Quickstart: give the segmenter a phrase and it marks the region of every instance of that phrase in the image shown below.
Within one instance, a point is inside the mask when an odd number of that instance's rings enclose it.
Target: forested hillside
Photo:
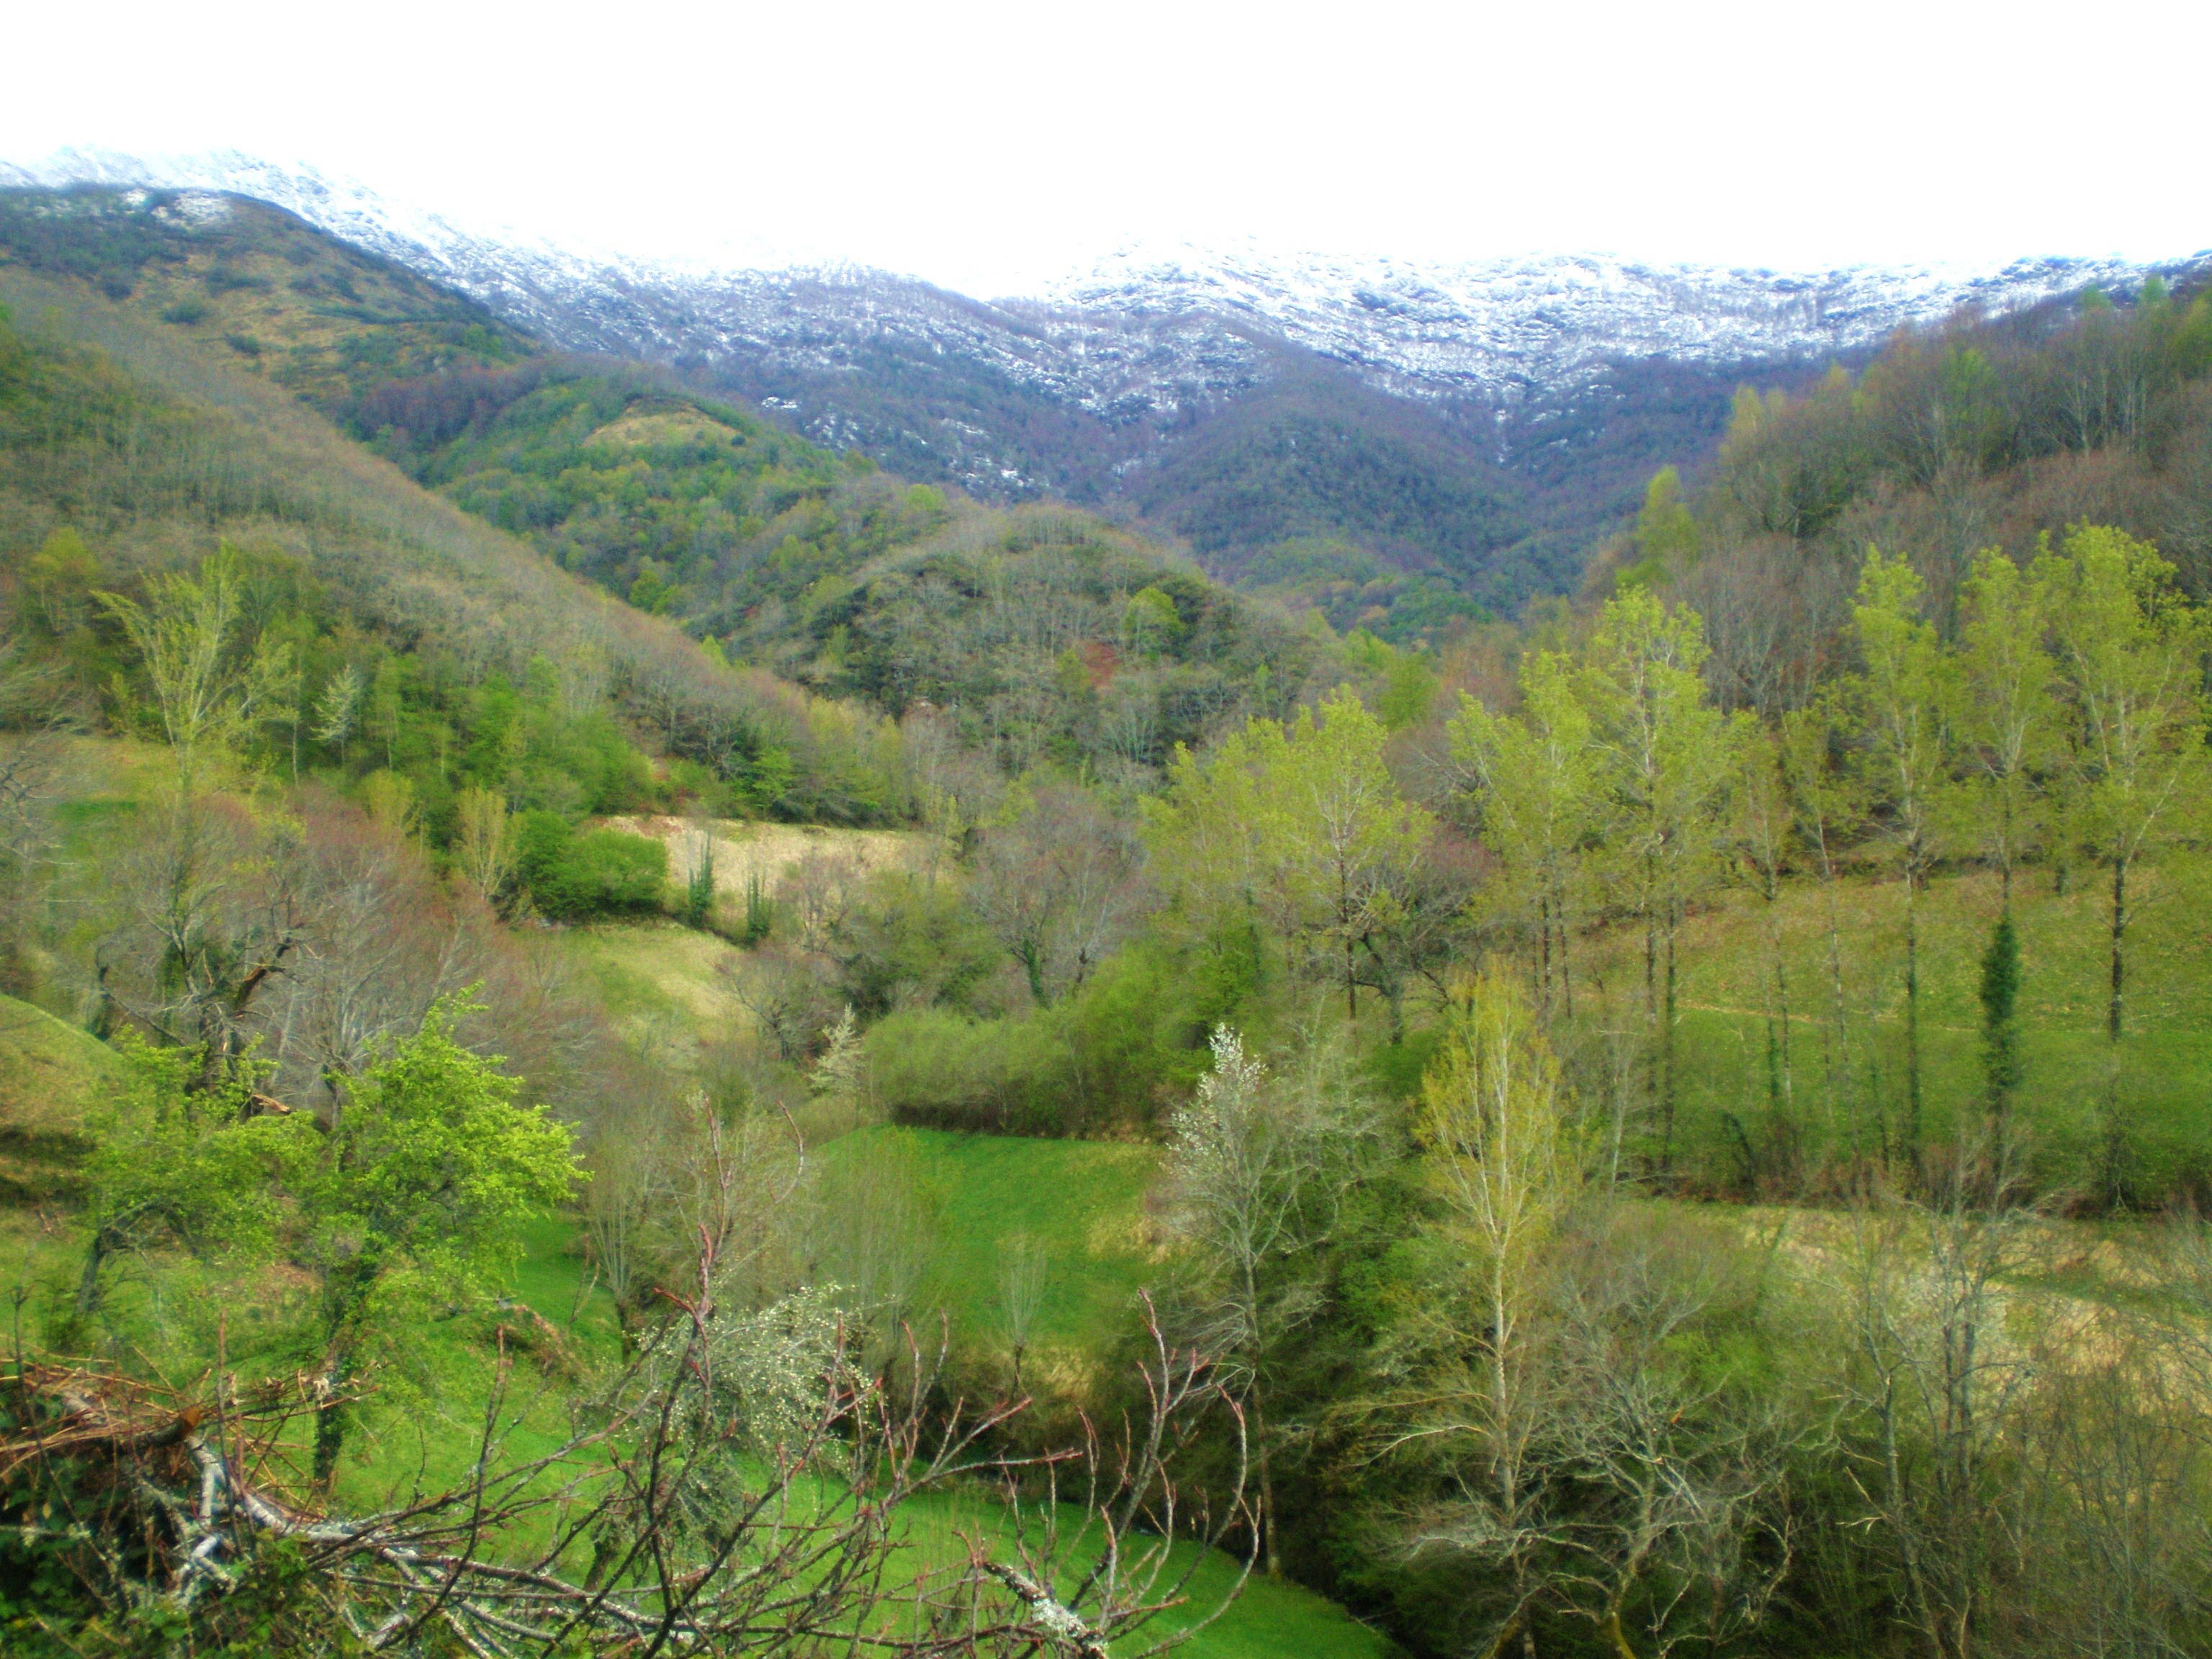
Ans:
[[[1194,1655],[2195,1654],[2212,1644],[2212,1551],[2200,1522],[2212,1420],[2212,1064],[2203,888],[2212,849],[2212,301],[2160,290],[1915,335],[1800,393],[1748,388],[1711,465],[1656,472],[1632,532],[1594,550],[1580,596],[1477,618],[1340,535],[1328,492],[1356,474],[1431,548],[1508,526],[1384,449],[1309,474],[1297,422],[1245,431],[1212,483],[1271,527],[1239,593],[1131,528],[1050,501],[995,508],[836,456],[642,366],[563,357],[241,210],[215,254],[152,197],[8,224],[0,328],[0,1246],[18,1311],[0,1419],[0,1629],[30,1654],[885,1652],[909,1658],[1147,1652],[1191,1627]]]

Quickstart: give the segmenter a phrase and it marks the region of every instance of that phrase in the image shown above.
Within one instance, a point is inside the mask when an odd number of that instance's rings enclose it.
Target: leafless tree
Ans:
[[[1013,823],[982,832],[968,895],[969,902],[1023,969],[1033,1001],[1046,1006],[1079,987],[1102,960],[1121,942],[1144,902],[1139,884],[1141,854],[1133,826],[1106,811],[1089,793],[1060,786],[1039,790],[1029,811]]]
[[[1188,1603],[1205,1553],[1249,1520],[1235,1474],[1216,1506],[1193,1500],[1178,1471],[1194,1432],[1210,1419],[1237,1425],[1236,1410],[1204,1362],[1155,1336],[1143,1373],[1145,1410],[1064,1451],[1010,1461],[984,1449],[1018,1407],[928,1412],[926,1388],[896,1395],[856,1360],[832,1300],[805,1291],[756,1310],[726,1310],[713,1295],[721,1275],[709,1248],[672,1304],[677,1316],[580,1413],[576,1431],[549,1454],[519,1455],[507,1369],[490,1395],[470,1478],[361,1516],[331,1512],[290,1477],[286,1447],[316,1400],[298,1379],[242,1389],[219,1370],[199,1396],[94,1373],[22,1362],[0,1415],[0,1491],[10,1505],[64,1516],[45,1539],[92,1605],[124,1621],[159,1607],[168,1625],[227,1640],[265,1611],[232,1613],[227,1596],[268,1550],[282,1547],[299,1601],[290,1640],[300,1653],[471,1654],[483,1659],[697,1651],[789,1656],[871,1650],[899,1659],[1160,1655],[1182,1638],[1147,1630],[1163,1611]],[[918,1565],[903,1551],[902,1507],[953,1483],[997,1487],[1001,1498],[947,1563]],[[934,1375],[933,1356],[909,1346],[914,1371]]]
[[[1196,1297],[1199,1347],[1221,1356],[1224,1378],[1250,1413],[1259,1486],[1257,1511],[1268,1573],[1279,1571],[1267,1397],[1277,1342],[1319,1311],[1312,1286],[1284,1271],[1327,1240],[1376,1132],[1376,1115],[1352,1079],[1342,1049],[1316,1019],[1279,1076],[1247,1052],[1241,1035],[1224,1026],[1212,1036],[1212,1070],[1172,1118],[1164,1192],[1172,1227],[1194,1247],[1200,1275]]]

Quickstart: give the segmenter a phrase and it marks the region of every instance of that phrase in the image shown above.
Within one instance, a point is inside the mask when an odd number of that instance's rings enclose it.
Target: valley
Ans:
[[[2212,1640],[2212,297],[2201,267],[2061,262],[1795,277],[1573,258],[1443,269],[1137,252],[1041,295],[981,302],[871,270],[679,274],[483,240],[318,178],[229,157],[169,167],[84,154],[0,175],[0,1267],[15,1310],[0,1413],[0,1645],[33,1656],[727,1653],[1116,1656],[2180,1654]]]

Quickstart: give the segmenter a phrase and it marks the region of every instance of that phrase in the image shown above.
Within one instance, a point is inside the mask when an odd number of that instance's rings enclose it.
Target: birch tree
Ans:
[[[1891,560],[1870,547],[1854,606],[1853,631],[1865,663],[1856,684],[1870,782],[1887,809],[1888,838],[1905,884],[1905,1097],[1899,1150],[1910,1160],[1918,1157],[1923,1107],[1920,1028],[1919,895],[1940,854],[1950,783],[1943,714],[1951,700],[1949,666],[1941,651],[1934,627],[1919,615],[1924,585],[1903,555]]]
[[[1502,886],[1533,916],[1540,1006],[1550,1008],[1555,980],[1566,1018],[1573,1018],[1573,988],[1569,955],[1572,927],[1582,904],[1585,857],[1601,824],[1601,761],[1589,712],[1577,690],[1571,662],[1558,653],[1537,652],[1524,659],[1519,677],[1523,705],[1518,718],[1498,716],[1467,695],[1449,728],[1452,759],[1475,798],[1485,839],[1504,866]]]
[[[1658,1121],[1660,1170],[1671,1170],[1675,1115],[1674,1038],[1677,1022],[1676,937],[1686,905],[1712,875],[1717,814],[1728,779],[1728,748],[1725,720],[1708,702],[1700,672],[1707,653],[1699,617],[1686,608],[1667,609],[1656,596],[1638,588],[1605,605],[1586,659],[1583,692],[1592,708],[1612,803],[1617,878],[1644,933],[1645,1012],[1651,1038],[1647,1086]]]
[[[2202,615],[2189,606],[2174,586],[2175,569],[2148,544],[2112,528],[2085,526],[2075,531],[2066,542],[2064,563],[2047,568],[2060,592],[2055,609],[2080,778],[2081,823],[2085,845],[2110,872],[2106,1124],[2108,1191],[2117,1199],[2124,1187],[2118,1067],[2124,1024],[2127,931],[2130,921],[2129,877],[2141,861],[2194,830],[2201,810],[2205,768],[2203,663],[2208,638]]]
[[[1963,587],[1954,719],[1960,742],[1977,830],[2000,875],[2004,910],[2010,909],[2014,872],[2042,830],[2039,778],[2056,759],[2059,707],[2054,695],[2057,672],[2045,641],[2051,623],[2051,587],[2047,566],[2027,574],[2000,550],[1990,548],[1977,556]]]

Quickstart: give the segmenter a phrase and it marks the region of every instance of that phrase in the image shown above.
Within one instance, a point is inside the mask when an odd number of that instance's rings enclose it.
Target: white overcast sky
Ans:
[[[348,176],[475,230],[509,228],[580,246],[723,265],[844,258],[912,272],[977,295],[1014,294],[1129,243],[1189,240],[1429,260],[1560,251],[1811,269],[1860,262],[1983,263],[2050,253],[2164,258],[2212,246],[2212,0],[2120,6],[1931,0],[1430,4],[1382,0],[1323,6],[1146,0],[824,3],[434,4],[23,3],[0,8],[8,95],[0,104],[0,158],[33,161],[64,145],[175,154],[230,147]]]

